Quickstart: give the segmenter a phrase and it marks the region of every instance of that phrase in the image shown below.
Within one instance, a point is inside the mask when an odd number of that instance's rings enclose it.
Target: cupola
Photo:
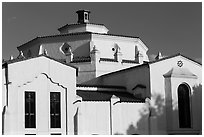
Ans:
[[[75,12],[78,14],[78,20],[77,24],[66,24],[66,25],[61,27],[58,29],[60,33],[60,34],[73,33],[89,32],[96,33],[100,33],[107,34],[109,30],[102,24],[98,24],[92,23],[89,22],[89,14],[92,13],[88,10],[79,10]]]
[[[90,11],[88,10],[79,10],[75,12],[78,14],[78,23],[89,23],[89,17]]]

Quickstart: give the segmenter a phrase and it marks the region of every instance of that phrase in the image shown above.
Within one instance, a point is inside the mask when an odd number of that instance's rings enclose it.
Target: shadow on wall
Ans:
[[[165,107],[164,103],[164,99],[160,94],[156,94],[152,96],[152,100],[155,100],[154,105],[152,105],[150,106],[150,110],[146,110],[141,111],[140,114],[141,117],[134,127],[133,123],[132,125],[131,123],[126,131],[127,134],[129,135],[146,134],[154,134],[150,132],[151,128],[149,125],[149,122],[152,125],[157,126],[158,131],[159,130],[161,130],[166,127],[164,127],[164,120],[163,120],[165,117],[164,112],[163,114]],[[147,111],[149,112],[147,113],[146,111]],[[150,118],[152,119],[149,119]]]
[[[74,116],[74,135],[78,135],[78,107]]]
[[[192,100],[193,104],[194,102],[193,108],[194,106],[194,111],[196,111],[196,117],[198,121],[198,130],[201,132],[198,134],[202,134],[202,86],[200,83],[198,86],[194,86],[193,89],[194,93],[193,91]]]
[[[159,94],[156,94],[152,96],[152,100],[154,100],[154,105],[150,106],[150,113],[146,113],[146,111],[145,110],[141,111],[140,115],[141,117],[138,122],[134,125],[133,123],[130,124],[126,131],[126,134],[129,135],[148,134],[166,134],[166,125],[165,121],[166,117],[165,112],[166,110],[164,101],[165,101],[163,97]],[[200,86],[195,86],[193,87],[193,91],[194,91],[191,97],[192,100],[194,105],[192,106],[194,107],[193,111],[195,111],[198,121],[197,125],[200,132],[199,134],[202,134],[202,85],[198,85]],[[176,110],[173,110],[172,115],[178,115],[178,109],[174,109]],[[122,135],[119,133],[115,133],[115,135]],[[150,122],[151,128],[149,125]],[[146,132],[145,130],[146,128]]]
[[[164,99],[160,94],[156,94],[152,96],[152,100],[155,100],[155,104],[152,106],[150,106],[150,110],[146,109],[148,108],[143,108],[140,112],[140,118],[137,123],[131,123],[127,129],[126,132],[127,135],[138,135],[142,134],[144,135],[153,134],[150,132],[150,128],[148,124],[150,123],[149,118],[150,116],[151,118],[151,124],[153,120],[154,121],[158,120],[157,126],[160,126],[157,128],[163,128],[163,125],[159,124],[164,120],[160,120],[164,118],[164,116],[163,111],[165,106],[164,105]],[[117,135],[123,135],[122,133],[118,133],[118,132],[114,134]]]

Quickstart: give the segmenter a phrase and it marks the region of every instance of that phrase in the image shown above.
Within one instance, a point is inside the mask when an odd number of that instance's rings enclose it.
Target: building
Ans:
[[[86,10],[77,11],[79,21],[75,24],[68,24],[58,29],[59,35],[46,36],[38,37],[18,47],[19,57],[3,62],[2,73],[3,94],[2,99],[3,104],[2,113],[2,130],[3,134],[36,134],[89,135],[98,134],[103,135],[126,134],[201,134],[202,126],[202,65],[199,63],[181,54],[177,54],[167,57],[162,57],[160,52],[154,61],[149,61],[147,53],[148,49],[139,37],[109,34],[107,28],[102,24],[95,24],[89,22],[90,11]]]

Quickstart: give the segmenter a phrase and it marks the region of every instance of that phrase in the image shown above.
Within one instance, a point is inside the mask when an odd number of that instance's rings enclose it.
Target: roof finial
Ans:
[[[10,60],[14,60],[12,59],[14,58],[11,54],[10,59]]]
[[[161,52],[158,52],[157,57],[156,55],[155,60],[158,60],[164,57],[162,55]]]
[[[43,54],[44,50],[43,46],[40,46],[39,52],[38,56],[39,55]]]
[[[46,49],[45,50],[44,48],[43,55],[48,56],[48,53]]]
[[[25,58],[25,57],[22,51],[20,51],[19,56],[16,58],[20,59],[21,58]]]

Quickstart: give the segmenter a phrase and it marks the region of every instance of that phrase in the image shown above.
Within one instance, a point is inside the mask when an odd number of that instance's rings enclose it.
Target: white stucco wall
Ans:
[[[124,134],[122,135],[131,134],[147,134],[149,133],[148,128],[148,114],[147,105],[144,103],[138,103],[124,102],[116,103],[113,98],[113,101],[111,98],[111,107],[110,105],[110,101],[83,101],[79,103],[78,104],[78,124],[77,135],[91,135],[95,134],[100,135],[113,135]]]
[[[116,44],[120,47],[120,51],[122,54],[122,59],[131,60],[135,60],[135,46],[137,46],[137,49],[143,54],[145,62],[146,61],[148,61],[148,57],[147,57],[146,53],[148,49],[145,45],[141,44],[140,40],[137,38],[128,38],[116,36],[102,35],[92,34],[92,40],[97,49],[100,51],[102,59],[103,58],[114,58],[114,53],[112,50],[112,49],[114,46],[114,44]],[[91,50],[94,47],[90,47]]]
[[[72,63],[72,65],[76,66],[78,69],[77,83],[79,84],[80,83],[84,83],[82,82],[88,81],[96,77],[96,74],[95,63],[87,62],[81,62],[79,63]]]
[[[59,133],[66,134],[65,121],[66,123],[66,111],[65,106],[67,105],[67,118],[68,134],[74,134],[73,119],[75,108],[73,104],[71,104],[75,101],[76,95],[76,70],[73,68],[57,62],[53,60],[47,58],[43,56],[19,62],[13,63],[8,65],[8,72],[9,70],[8,77],[9,81],[12,82],[9,86],[9,102],[8,107],[5,114],[5,134],[25,134],[29,133],[40,134]],[[24,97],[25,91],[36,91],[36,129],[24,129],[24,119],[25,121],[24,114]],[[61,92],[61,115],[62,113],[61,122],[61,129],[49,129],[49,101],[50,95],[49,97],[49,92],[54,92],[57,91]],[[67,90],[67,96],[66,98],[65,90]],[[67,97],[67,104],[65,100]]]
[[[85,82],[85,84],[96,85],[107,85],[122,86],[126,87],[128,92],[133,93],[137,93],[140,91],[136,91],[132,89],[136,86],[136,85],[141,84],[145,86],[146,87],[144,92],[141,94],[144,96],[148,96],[150,92],[150,85],[149,68],[148,64],[144,65],[128,68],[130,69],[123,70],[116,72],[114,72],[110,74],[104,75],[100,77],[93,80],[91,80],[87,82]]]
[[[154,125],[153,129],[154,128],[152,132],[155,134],[172,134],[187,133],[189,132],[194,133],[198,131],[199,129],[199,119],[201,119],[196,116],[197,115],[201,116],[201,110],[195,109],[197,108],[195,105],[195,100],[191,102],[192,104],[192,113],[193,125],[191,129],[183,129],[179,128],[178,109],[178,101],[177,90],[179,85],[183,83],[187,83],[191,88],[191,95],[194,92],[193,87],[198,86],[202,81],[202,74],[201,65],[198,64],[180,55],[175,57],[154,63],[150,65],[150,74],[151,92],[152,96],[151,103],[155,110],[159,112],[155,112],[152,114],[152,122]],[[198,77],[198,79],[184,78],[174,78],[176,77],[168,78],[164,78],[164,76],[163,75],[170,71],[173,67],[175,67],[179,68],[177,64],[178,61],[182,61],[184,65],[180,68],[187,68],[187,69]],[[202,102],[199,98],[196,102],[200,102],[201,103]],[[157,109],[162,108],[161,112]],[[160,119],[158,120],[153,120],[154,119]],[[161,98],[156,98],[159,96]],[[161,122],[157,123],[159,122],[157,121],[163,121]]]
[[[94,134],[105,135],[110,135],[110,104],[111,103],[107,102],[84,101],[80,103],[78,121],[79,125],[78,130],[78,134],[81,135],[90,135]]]
[[[5,106],[6,104],[6,84],[5,86],[6,82],[5,73],[5,69],[2,69],[2,86],[3,84],[2,89],[2,107]],[[2,108],[2,109],[3,109],[4,108]]]
[[[138,134],[148,134],[148,111],[146,112],[144,111],[148,108],[147,107],[145,103],[138,103],[124,102],[120,102],[122,103],[118,103],[112,106],[112,113],[113,129],[113,133],[114,135],[121,134],[125,135]]]

